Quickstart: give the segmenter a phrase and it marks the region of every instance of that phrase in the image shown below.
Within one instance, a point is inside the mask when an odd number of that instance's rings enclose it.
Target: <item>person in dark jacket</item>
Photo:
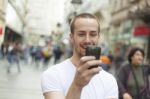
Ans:
[[[150,99],[149,82],[148,77],[150,74],[150,66],[146,65],[143,64],[144,56],[145,56],[144,51],[143,49],[137,47],[132,49],[131,49],[129,53],[128,58],[129,63],[124,66],[122,66],[117,74],[117,80],[119,88],[119,95],[120,99]]]

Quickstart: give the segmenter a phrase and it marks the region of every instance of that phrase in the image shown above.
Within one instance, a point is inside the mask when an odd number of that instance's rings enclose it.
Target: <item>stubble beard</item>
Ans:
[[[85,54],[83,51],[81,51],[79,47],[75,47],[75,49],[74,50],[78,57],[80,58],[86,55]]]

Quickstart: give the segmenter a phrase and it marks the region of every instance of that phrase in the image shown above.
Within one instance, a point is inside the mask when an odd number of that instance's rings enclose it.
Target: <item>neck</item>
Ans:
[[[140,67],[142,65],[138,64],[133,64],[133,67],[136,68]]]
[[[80,61],[80,57],[76,55],[73,55],[71,58],[71,62],[76,66],[74,67],[78,67],[78,65]]]

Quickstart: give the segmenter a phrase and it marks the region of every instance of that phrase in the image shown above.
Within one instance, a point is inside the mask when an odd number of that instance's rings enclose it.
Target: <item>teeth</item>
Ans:
[[[84,49],[88,48],[86,47],[88,46],[83,46]]]
[[[88,47],[92,47],[96,45],[93,44],[89,44],[91,45],[86,45],[82,47],[86,49]]]
[[[87,46],[83,46],[86,48],[92,46],[90,45],[85,45]]]

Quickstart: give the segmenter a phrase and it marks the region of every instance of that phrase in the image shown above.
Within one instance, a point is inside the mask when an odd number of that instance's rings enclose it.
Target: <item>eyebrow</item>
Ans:
[[[86,32],[84,30],[80,30],[77,32]],[[92,30],[94,31],[89,31],[92,32],[99,32],[96,30]]]
[[[92,32],[99,32],[97,31],[89,31]]]
[[[80,30],[77,32],[84,32],[86,31]]]

